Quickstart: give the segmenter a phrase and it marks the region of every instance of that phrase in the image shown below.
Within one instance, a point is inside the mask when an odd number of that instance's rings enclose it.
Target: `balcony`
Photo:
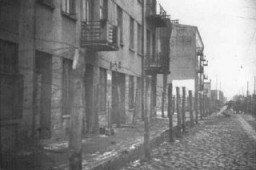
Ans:
[[[196,54],[199,56],[203,56],[203,47],[196,47]]]
[[[169,20],[169,15],[168,17],[167,13],[159,3],[155,1],[156,2],[147,4],[146,9],[146,16],[147,22],[155,26],[156,27],[166,27],[167,25],[166,21]]]
[[[102,20],[100,21],[82,22],[81,27],[81,47],[86,48],[89,50],[96,51],[117,51],[118,49],[118,39],[117,34],[118,36],[118,31],[117,26],[115,26],[111,24],[106,20]]]
[[[169,68],[169,58],[167,57],[162,56],[159,54],[154,56],[152,55],[147,55],[145,61],[145,72],[147,75],[158,74],[166,74],[164,73],[168,74],[170,73]]]
[[[202,74],[204,73],[204,67],[202,66],[200,66],[197,71],[197,73]]]

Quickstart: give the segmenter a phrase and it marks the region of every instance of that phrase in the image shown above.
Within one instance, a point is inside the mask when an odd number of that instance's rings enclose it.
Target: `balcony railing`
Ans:
[[[203,47],[196,47],[196,53],[198,56],[202,56],[203,54]]]
[[[177,19],[173,20],[171,20],[171,23],[174,24],[179,24],[179,20]]]
[[[82,22],[81,27],[81,47],[84,47],[89,49],[87,50],[100,51],[114,51],[118,50],[117,39],[118,31],[117,26],[115,26],[111,24],[106,20],[102,20],[100,21]]]
[[[157,27],[165,27],[167,26],[166,21],[167,20],[169,19],[169,15],[168,17],[167,13],[161,5],[156,1],[157,2],[153,3],[147,4],[146,16],[147,20],[150,24],[152,24]]]
[[[201,73],[200,74],[204,73],[204,67],[202,66],[200,66],[197,71],[197,73]]]
[[[158,74],[169,73],[169,59],[167,55],[165,58],[165,56],[158,54],[153,57],[153,55],[147,55],[145,61],[145,68],[146,74]]]

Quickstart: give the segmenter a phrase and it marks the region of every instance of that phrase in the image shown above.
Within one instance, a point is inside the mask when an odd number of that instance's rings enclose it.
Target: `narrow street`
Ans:
[[[252,127],[255,123],[255,118],[249,115],[233,115],[230,117],[225,117],[220,114],[215,114],[203,120],[202,124],[191,129],[180,139],[178,139],[173,143],[164,142],[160,147],[153,150],[152,160],[148,162],[138,161],[132,163],[127,167],[123,169],[127,170],[144,169],[150,170],[156,169],[173,169],[177,170],[182,169],[201,169],[203,170],[210,169],[214,170],[219,169],[224,169],[231,170],[229,169],[244,170],[252,170],[256,169],[256,151],[255,128],[256,126]],[[246,122],[250,119],[250,124]]]

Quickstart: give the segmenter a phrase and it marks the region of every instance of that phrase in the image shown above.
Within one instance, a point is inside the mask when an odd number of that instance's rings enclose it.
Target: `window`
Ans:
[[[152,34],[152,52],[153,56],[151,57],[155,57],[155,54],[156,42],[155,34]]]
[[[134,19],[130,17],[130,49],[134,49]]]
[[[108,10],[107,5],[108,1],[106,0],[100,0],[100,20],[108,18],[107,17],[107,8]]]
[[[137,49],[138,53],[142,54],[142,27],[138,22],[137,27]]]
[[[62,10],[64,13],[71,14],[75,14],[75,0],[62,0]]]
[[[149,30],[147,30],[147,38],[146,36],[147,40],[146,38],[147,44],[147,55],[151,55],[151,35]]]
[[[100,89],[99,93],[100,97],[99,96],[100,111],[106,111],[106,94],[107,90],[106,92],[107,84],[107,73],[106,69],[100,68],[100,84],[99,91]]]
[[[94,15],[94,9],[93,11],[94,7],[94,0],[85,0],[86,2],[86,12],[85,10],[86,16],[85,15],[86,21],[93,21]]]
[[[121,35],[119,35],[120,39],[120,43],[122,46],[123,42],[123,14],[122,10],[118,5],[117,7],[117,20],[118,26],[120,30],[119,34]]]
[[[18,74],[18,55],[17,53],[18,49],[18,45],[15,43],[10,42],[2,40],[0,40],[0,120],[6,120],[17,119],[22,117],[23,92],[23,78],[22,76]]]
[[[82,0],[82,13],[81,11],[82,15],[82,19],[81,17],[82,21],[86,21],[87,17],[86,18],[87,14],[86,11],[87,13],[87,6],[86,8],[87,4],[87,0]]]
[[[9,42],[1,40],[0,41],[0,73],[9,73],[13,74],[18,72],[18,55],[17,51],[18,49],[18,45],[14,43]]]
[[[63,97],[63,115],[70,115],[71,109],[71,105],[72,101],[71,97],[72,83],[71,73],[72,69],[72,60],[63,58],[63,81],[62,91]]]
[[[133,76],[129,76],[129,107],[130,109],[134,108],[134,77]]]

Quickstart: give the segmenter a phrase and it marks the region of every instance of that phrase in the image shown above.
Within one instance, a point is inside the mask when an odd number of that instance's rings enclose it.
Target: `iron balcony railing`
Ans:
[[[202,56],[203,54],[203,47],[196,47],[196,53],[198,56]]]
[[[166,55],[166,57],[160,54],[155,54],[157,55],[152,56],[154,55],[148,55],[146,56],[145,65],[145,70],[152,73],[165,73],[169,72],[169,59]]]
[[[114,51],[118,50],[117,42],[118,42],[117,38],[118,32],[117,26],[115,26],[111,24],[106,20],[103,20],[99,21],[94,21],[86,22],[82,22],[81,27],[81,47],[85,47],[89,49],[89,50],[102,51]]]
[[[204,67],[203,66],[199,66],[198,71],[197,69],[197,73],[202,73],[200,74],[204,73]]]
[[[147,19],[150,23],[155,25],[157,27],[163,27],[167,26],[166,23],[166,21],[170,18],[168,14],[167,16],[167,13],[161,5],[156,1],[152,3],[148,3],[146,7],[147,7],[146,10],[146,15]]]

